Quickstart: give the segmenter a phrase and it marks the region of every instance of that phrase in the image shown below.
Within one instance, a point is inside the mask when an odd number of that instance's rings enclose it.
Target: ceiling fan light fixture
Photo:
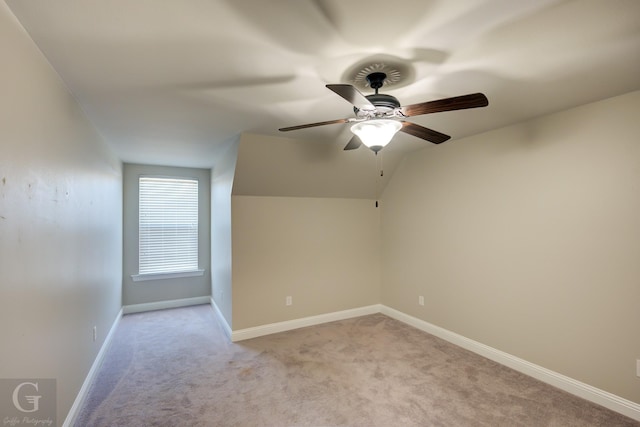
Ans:
[[[379,151],[390,142],[394,135],[402,128],[402,124],[398,120],[382,119],[373,119],[357,123],[351,127],[351,132],[358,136],[364,145],[368,147],[377,153]]]

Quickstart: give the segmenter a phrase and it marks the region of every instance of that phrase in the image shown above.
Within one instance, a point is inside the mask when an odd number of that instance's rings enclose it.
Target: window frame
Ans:
[[[200,187],[201,183],[199,177],[189,176],[182,176],[155,174],[140,174],[137,178],[137,195],[138,213],[137,217],[138,227],[138,246],[137,250],[138,260],[138,273],[130,276],[134,282],[155,280],[177,278],[203,276],[205,271],[204,269],[200,268],[200,248],[199,237],[200,219]],[[140,273],[140,230],[139,226],[140,222],[140,186],[141,178],[153,178],[175,180],[188,180],[197,182],[197,202],[196,209],[198,213],[198,230],[196,234],[197,260],[197,268],[191,270],[158,272],[148,273]]]

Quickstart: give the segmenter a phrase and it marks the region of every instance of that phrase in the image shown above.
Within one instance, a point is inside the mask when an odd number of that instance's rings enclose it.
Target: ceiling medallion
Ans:
[[[386,74],[386,77],[383,82],[383,86],[391,86],[400,82],[402,75],[400,71],[384,63],[376,63],[365,66],[355,75],[353,83],[357,86],[371,87],[367,78],[371,73],[380,72]]]
[[[373,73],[385,73],[386,77],[383,83],[385,88],[393,89],[405,86],[413,82],[415,75],[411,62],[388,55],[378,55],[368,58],[357,63],[350,67],[343,75],[342,81],[351,84],[365,93],[371,92],[373,88],[371,87],[367,77]]]

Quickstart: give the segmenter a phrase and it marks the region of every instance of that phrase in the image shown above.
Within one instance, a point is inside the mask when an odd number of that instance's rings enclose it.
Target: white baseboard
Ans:
[[[254,327],[232,331],[231,336],[231,341],[236,342],[271,334],[329,322],[367,315],[381,312],[381,305],[374,305],[362,307],[308,317]]]
[[[79,411],[87,396],[90,387],[98,370],[101,365],[119,322],[123,314],[123,309],[121,308],[108,333],[78,393],[74,402],[67,415],[62,427],[71,427],[73,424],[77,416]]]
[[[640,405],[636,403],[545,368],[465,337],[381,304],[381,313],[468,350],[546,383],[587,400],[622,414],[640,422]]]
[[[123,306],[123,314],[127,314],[165,309],[182,307],[194,305],[207,304],[210,302],[210,296],[202,296],[200,297],[196,297],[180,299],[137,304]]]
[[[215,302],[214,298],[210,296],[210,302],[213,310],[215,314],[223,328],[228,338],[231,339],[232,337],[232,330],[226,319],[223,315],[221,311]]]

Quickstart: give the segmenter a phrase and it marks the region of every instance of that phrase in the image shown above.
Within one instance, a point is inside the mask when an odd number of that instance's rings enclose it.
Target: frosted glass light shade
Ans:
[[[402,125],[399,121],[386,119],[374,119],[357,123],[351,127],[351,131],[361,139],[362,143],[374,151],[377,152],[389,143],[395,134],[401,129]]]

